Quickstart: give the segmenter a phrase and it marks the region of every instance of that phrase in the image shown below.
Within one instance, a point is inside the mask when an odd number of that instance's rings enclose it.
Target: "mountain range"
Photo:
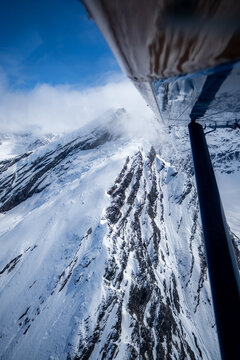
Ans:
[[[86,360],[107,359],[220,360],[220,356],[208,277],[189,141],[186,128],[162,127],[154,120],[145,126],[153,126],[156,134],[154,141],[140,136],[130,136],[124,126],[129,116],[123,108],[108,114],[105,118],[91,123],[75,132],[63,135],[50,134],[37,137],[31,133],[13,134],[1,134],[0,193],[0,359],[63,359]],[[234,246],[240,264],[240,228],[239,224],[240,202],[239,186],[240,174],[240,159],[239,130],[220,129],[207,136],[213,163],[219,185]]]

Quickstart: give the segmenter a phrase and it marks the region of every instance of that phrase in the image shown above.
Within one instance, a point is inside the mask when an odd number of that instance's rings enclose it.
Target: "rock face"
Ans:
[[[158,359],[220,359],[219,353],[200,224],[196,190],[193,178],[189,149],[185,148],[183,134],[174,135],[176,146],[168,151],[125,139],[106,128],[101,127],[89,132],[74,134],[13,159],[1,162],[1,183],[0,288],[1,307],[0,312],[0,354],[2,359]],[[227,172],[229,176],[235,176],[239,171],[237,132],[220,133],[225,142],[217,147],[218,138],[212,135],[213,160],[219,172]],[[237,235],[232,234],[236,252],[239,245]],[[229,154],[225,149],[228,139],[233,141]]]

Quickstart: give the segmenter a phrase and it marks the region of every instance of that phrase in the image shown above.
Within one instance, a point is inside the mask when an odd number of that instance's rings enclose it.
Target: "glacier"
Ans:
[[[167,127],[158,133],[154,142],[138,137],[129,136],[123,129],[128,114],[121,109],[72,133],[61,136],[49,135],[42,139],[19,137],[8,137],[1,134],[2,143],[0,167],[0,359],[80,359],[192,359],[220,359],[207,270],[196,191],[187,132],[184,128]],[[213,163],[216,173],[235,250],[239,261],[240,235],[239,217],[240,211],[240,161],[239,130],[221,129],[207,136]]]

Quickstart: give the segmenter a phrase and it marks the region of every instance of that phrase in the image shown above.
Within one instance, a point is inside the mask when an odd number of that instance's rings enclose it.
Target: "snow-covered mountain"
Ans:
[[[93,123],[75,132],[56,139],[49,137],[47,141],[40,141],[26,151],[0,161],[0,359],[82,359],[178,359],[220,359],[203,245],[196,190],[194,182],[190,151],[186,130],[160,130],[155,142],[128,137],[122,130],[126,115],[122,109],[99,123]],[[240,178],[240,167],[239,130],[221,130],[208,135],[214,164],[223,194],[223,201],[236,250],[239,246],[240,228],[238,221],[240,193],[236,191]]]

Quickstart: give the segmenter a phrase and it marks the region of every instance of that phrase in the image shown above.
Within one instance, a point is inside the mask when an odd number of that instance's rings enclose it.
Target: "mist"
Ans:
[[[80,89],[67,85],[57,86],[53,86],[46,84],[41,84],[30,90],[13,91],[6,86],[6,82],[2,81],[0,89],[0,131],[3,133],[16,133],[29,131],[40,134],[53,133],[61,134],[70,132],[76,130],[100,117],[104,117],[105,114],[123,107],[126,111],[128,116],[124,125],[126,131],[132,134],[130,136],[139,136],[140,133],[147,135],[150,130],[149,126],[154,120],[154,116],[152,112],[130,81],[123,77],[119,79],[109,79],[106,85],[89,88]]]

